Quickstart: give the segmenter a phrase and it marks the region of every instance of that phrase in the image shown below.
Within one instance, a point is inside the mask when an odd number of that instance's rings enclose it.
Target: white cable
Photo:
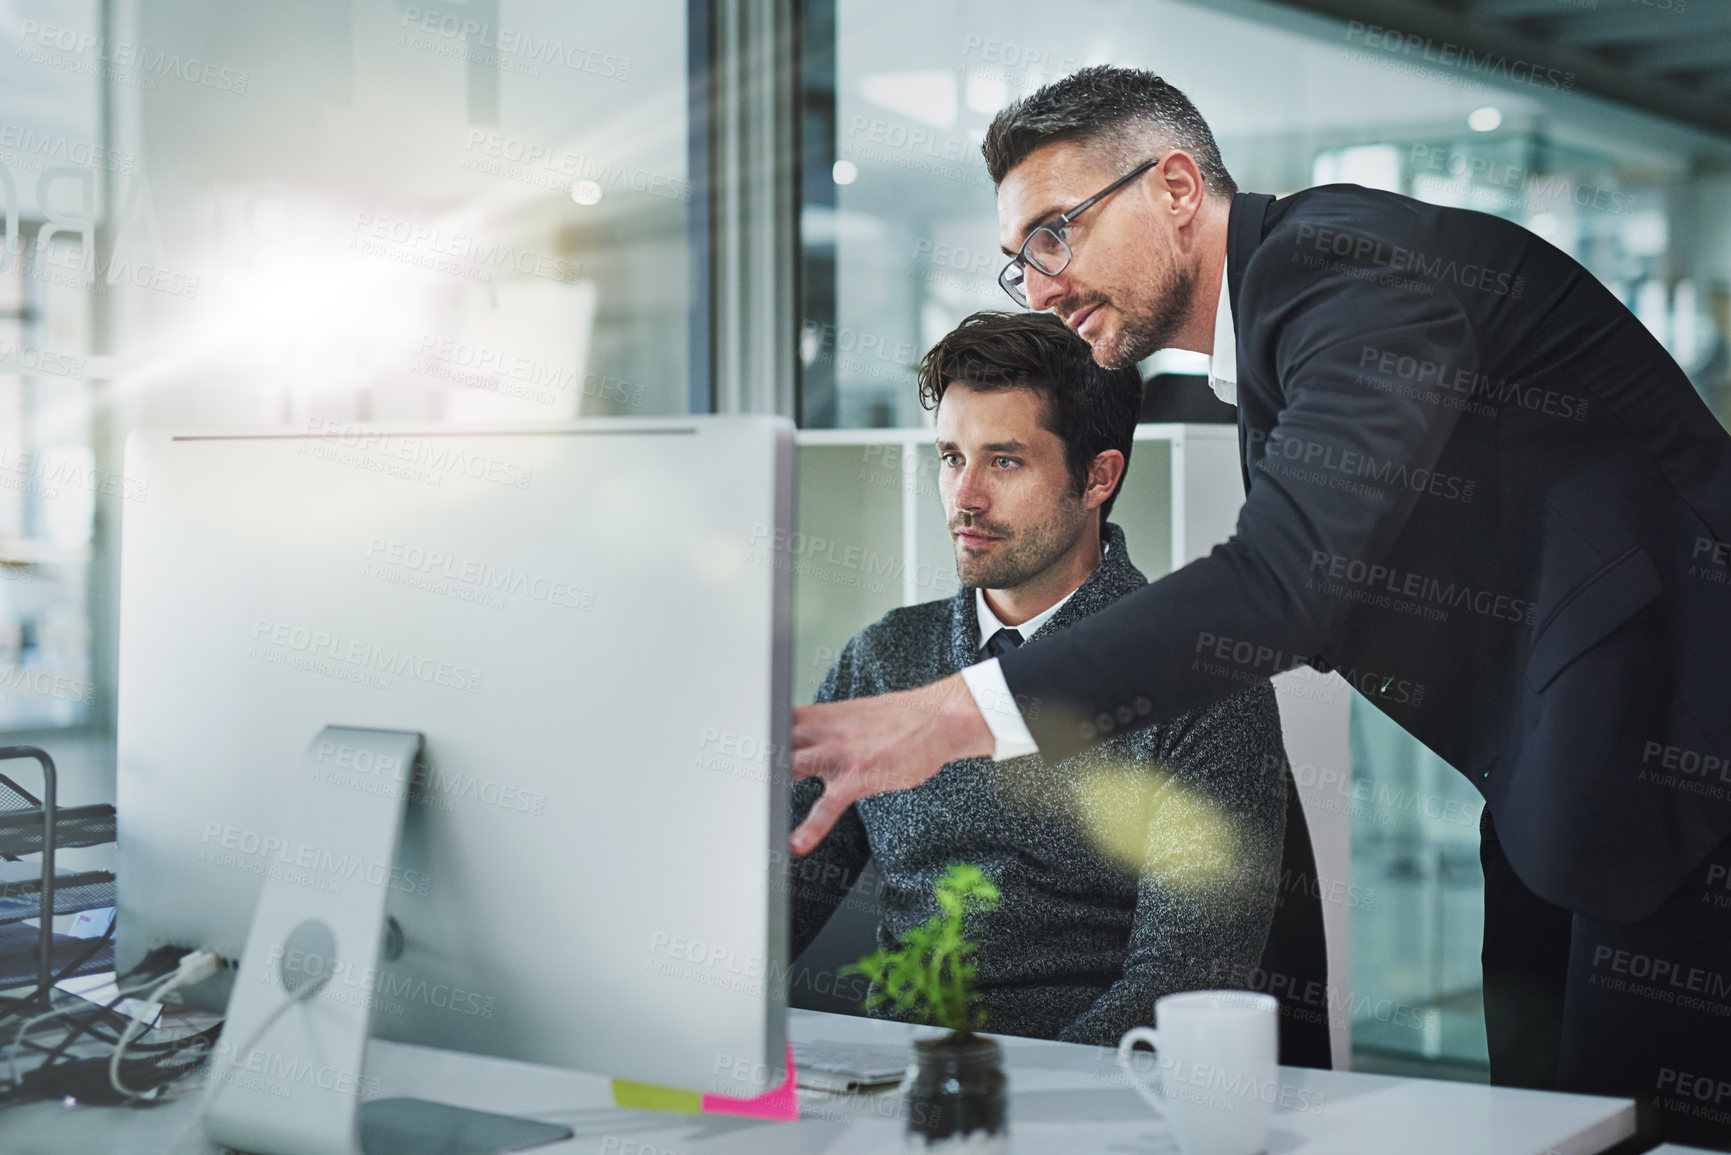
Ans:
[[[214,974],[220,965],[216,955],[207,951],[196,951],[182,958],[176,972],[157,986],[147,998],[147,1002],[159,1004],[171,992],[181,986],[197,983]],[[136,1092],[126,1087],[120,1080],[120,1067],[127,1046],[145,1025],[142,1019],[134,1017],[121,1035],[114,1048],[109,1065],[109,1079],[114,1090],[126,1099],[140,1098],[151,1092]]]
[[[260,1043],[263,1038],[290,1009],[316,994],[325,984],[326,976],[306,984],[283,1000],[259,1025],[243,1044],[231,1051],[221,1067],[213,1067],[207,1078],[206,1085],[190,1120],[169,1146],[168,1150],[182,1150],[187,1138],[199,1128],[223,1088],[230,1068],[236,1065]]]
[[[143,1093],[131,1090],[120,1081],[119,1068],[126,1049],[130,1042],[145,1025],[142,1019],[133,1016],[119,1038],[112,1052],[109,1065],[109,1077],[111,1085],[123,1097],[129,1099],[142,1097]],[[165,996],[179,985],[179,975],[174,975],[161,982],[145,999],[146,1003],[159,1004]]]
[[[9,1078],[11,1085],[17,1086],[20,1082],[17,1066],[17,1058],[22,1049],[24,1039],[30,1028],[41,1022],[75,1013],[81,1008],[75,1006],[50,1011],[27,1020],[19,1028],[8,1051]],[[148,988],[160,980],[153,978],[126,988],[118,988],[111,1002],[116,1002]]]

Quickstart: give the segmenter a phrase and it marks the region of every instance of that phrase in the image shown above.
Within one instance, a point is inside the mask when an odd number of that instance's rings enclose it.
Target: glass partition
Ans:
[[[0,8],[0,201],[8,231],[0,271],[0,728],[102,722],[111,715],[117,530],[129,503],[148,499],[123,477],[127,432],[147,426],[289,424],[333,433],[356,421],[557,420],[579,416],[679,414],[707,395],[707,363],[690,350],[708,309],[691,234],[706,195],[691,166],[689,0],[607,6],[538,0],[347,0],[290,5],[235,5],[206,0],[26,0]]]

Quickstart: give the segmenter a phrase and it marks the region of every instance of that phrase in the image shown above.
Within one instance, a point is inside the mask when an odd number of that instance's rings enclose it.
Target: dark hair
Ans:
[[[981,148],[994,186],[1041,145],[1062,140],[1096,143],[1115,149],[1120,169],[1127,171],[1158,153],[1158,146],[1181,148],[1196,160],[1209,195],[1229,198],[1239,190],[1223,163],[1207,123],[1185,94],[1151,72],[1101,65],[1087,68],[1045,86],[998,112],[988,129]]]
[[[1100,452],[1117,448],[1128,462],[1142,402],[1143,383],[1137,368],[1104,369],[1094,361],[1090,345],[1050,313],[980,311],[969,316],[924,355],[917,370],[921,405],[936,410],[950,384],[959,382],[978,391],[1026,387],[1046,397],[1044,426],[1065,442],[1067,469],[1076,494],[1085,489],[1093,461]],[[1116,498],[1117,488],[1099,508],[1103,525]]]

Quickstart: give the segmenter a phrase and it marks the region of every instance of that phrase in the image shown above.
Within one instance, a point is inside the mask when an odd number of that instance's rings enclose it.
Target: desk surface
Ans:
[[[381,1079],[384,1095],[410,1095],[563,1123],[578,1132],[571,1142],[535,1149],[548,1155],[619,1155],[872,1155],[903,1150],[899,1093],[845,1096],[801,1091],[798,1123],[773,1123],[717,1116],[682,1116],[613,1107],[608,1081],[598,1076],[376,1042],[370,1051],[368,1075]],[[1282,1082],[1296,1091],[1288,1099],[1313,1109],[1276,1111],[1269,1155],[1430,1155],[1591,1155],[1633,1133],[1634,1107],[1630,1100],[1500,1089],[1461,1083],[1282,1068]],[[1124,1082],[1110,1049],[1003,1037],[1010,1080],[1012,1149],[1017,1155],[1054,1152],[1070,1155],[1177,1155],[1170,1133]],[[33,1104],[0,1111],[0,1151],[8,1155],[168,1155],[167,1146],[184,1128],[193,1100],[187,1097],[146,1111]],[[795,1040],[905,1044],[915,1030],[900,1024],[793,1010],[788,1029]]]

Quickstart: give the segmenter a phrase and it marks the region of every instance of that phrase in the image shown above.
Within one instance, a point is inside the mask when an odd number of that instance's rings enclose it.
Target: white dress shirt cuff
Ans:
[[[991,658],[985,661],[962,669],[961,674],[995,741],[994,760],[1001,761],[1038,752],[1038,748],[1011,694],[997,658]]]

